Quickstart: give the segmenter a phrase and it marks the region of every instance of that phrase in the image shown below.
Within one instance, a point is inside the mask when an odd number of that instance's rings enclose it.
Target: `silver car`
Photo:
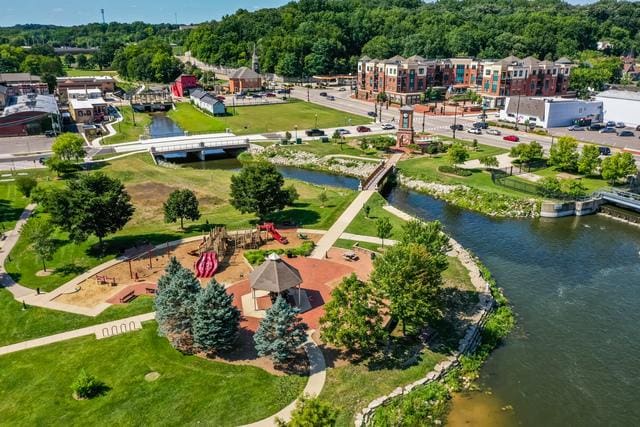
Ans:
[[[501,131],[496,129],[489,129],[485,131],[487,132],[485,133],[492,135],[497,135],[497,136],[501,135]]]
[[[616,131],[614,127],[605,127],[598,132],[601,133],[616,133]]]

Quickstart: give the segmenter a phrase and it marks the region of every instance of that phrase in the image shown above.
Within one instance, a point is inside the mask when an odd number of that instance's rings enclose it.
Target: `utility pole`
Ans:
[[[515,130],[519,130],[518,129],[519,113],[520,99],[521,96],[519,92],[518,94],[518,98],[516,115],[515,122]]]
[[[423,134],[425,131],[425,125],[426,115],[426,111],[423,111],[423,114],[422,129]]]
[[[104,11],[105,12],[104,8],[101,8],[100,10],[102,18],[102,21],[103,25],[106,24],[105,17]]]
[[[454,142],[455,142],[457,126],[457,102],[455,105],[454,111],[454,115],[453,134],[453,138]]]

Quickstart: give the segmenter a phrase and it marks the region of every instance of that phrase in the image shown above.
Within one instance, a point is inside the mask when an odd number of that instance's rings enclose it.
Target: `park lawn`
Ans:
[[[586,177],[582,175],[576,174],[567,174],[572,176],[572,178],[567,177],[563,178],[562,176],[558,177],[558,174],[562,174],[564,172],[557,171],[554,167],[550,166],[533,172],[535,174],[544,177],[556,177],[560,179],[579,179],[586,188],[587,194],[592,192],[609,186],[609,183],[605,180],[601,178],[597,177]]]
[[[92,70],[86,69],[81,69],[65,67],[64,70],[67,76],[72,77],[95,76],[109,76],[113,77],[117,76],[117,71],[113,70],[100,70],[96,69]]]
[[[87,241],[77,244],[69,241],[67,233],[59,232],[54,236],[58,247],[52,260],[47,262],[47,267],[56,270],[51,276],[40,277],[35,274],[44,268],[24,239],[19,239],[5,265],[6,271],[19,283],[25,286],[49,291],[70,280],[83,272],[111,259],[135,244],[146,241],[157,244],[201,234],[205,231],[207,223],[225,225],[229,230],[252,228],[257,220],[256,216],[240,213],[228,203],[230,180],[234,172],[227,170],[202,170],[185,167],[176,169],[155,166],[148,155],[141,154],[115,160],[106,164],[101,170],[110,176],[118,178],[125,184],[136,210],[132,218],[123,230],[105,239],[105,246],[102,251],[97,248],[97,239],[92,236]],[[321,229],[328,229],[356,196],[356,191],[331,187],[325,188],[294,180],[286,180],[286,185],[294,185],[300,197],[294,205],[272,215],[269,219],[279,222],[292,221],[302,227]],[[175,223],[165,224],[162,205],[171,191],[178,188],[189,188],[195,192],[200,202],[201,219],[196,222],[185,221],[185,231]],[[328,198],[323,208],[318,199],[319,194],[325,190]]]
[[[134,142],[139,140],[140,136],[144,134],[147,126],[151,125],[151,115],[144,113],[135,113],[135,126],[133,119],[134,110],[129,106],[120,106],[119,109],[120,113],[124,118],[122,121],[113,125],[116,132],[114,135],[107,137],[102,140],[102,144],[114,144],[128,142]]]
[[[345,231],[348,233],[367,236],[377,236],[377,230],[376,221],[380,218],[389,218],[392,225],[391,239],[400,239],[402,232],[402,228],[406,221],[382,208],[388,203],[379,193],[374,193],[366,204],[371,208],[368,219],[365,215],[363,208],[349,225]]]
[[[153,298],[145,296],[138,297],[128,304],[114,305],[108,308],[96,317],[91,317],[37,307],[29,305],[25,311],[21,302],[15,300],[8,290],[0,289],[0,321],[3,326],[0,330],[0,346],[28,340],[111,321],[153,311]]]
[[[16,223],[24,209],[29,202],[18,190],[14,182],[5,182],[0,184],[0,231],[8,231],[14,228]]]
[[[293,100],[283,104],[279,104],[235,107],[235,115],[220,117],[214,117],[199,110],[189,103],[176,104],[176,109],[168,113],[169,117],[173,120],[185,131],[196,133],[201,132],[219,132],[229,128],[235,135],[258,134],[285,131],[293,132],[296,125],[302,135],[303,129],[309,129],[316,126],[316,114],[318,128],[346,126],[350,119],[352,126],[371,122],[368,118],[344,112],[315,104]],[[227,105],[227,110],[232,113],[233,108]]]
[[[101,340],[89,336],[5,355],[0,358],[0,389],[3,396],[12,396],[0,402],[3,425],[151,425],[197,425],[232,426],[256,421],[274,414],[294,400],[302,390],[307,378],[300,376],[276,376],[256,367],[227,364],[185,355],[173,349],[165,338],[158,336],[156,322],[149,322],[139,331]],[[69,387],[83,369],[105,383],[108,389],[103,395],[89,400],[76,401]],[[143,377],[150,372],[158,372],[161,376],[155,381],[149,382]]]
[[[356,241],[354,240],[342,239],[338,239],[333,246],[339,248],[351,250],[354,244],[358,243],[358,246],[373,251],[377,252],[381,252],[380,245],[373,243]]]
[[[349,140],[344,144],[339,144],[332,141],[325,143],[315,140],[311,141],[306,141],[302,144],[280,146],[279,149],[284,150],[295,150],[307,152],[322,157],[330,155],[339,156],[346,156],[369,157],[373,161],[380,157],[380,153],[362,150],[354,140]]]

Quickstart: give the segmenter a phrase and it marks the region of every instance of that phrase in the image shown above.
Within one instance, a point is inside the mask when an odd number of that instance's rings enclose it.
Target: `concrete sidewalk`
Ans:
[[[84,336],[95,334],[97,339],[107,338],[113,336],[132,331],[141,329],[143,322],[155,319],[155,312],[152,312],[91,326],[35,339],[0,347],[0,355],[9,354],[15,352],[43,346]]]
[[[32,203],[26,206],[15,226],[14,229],[7,233],[5,240],[0,243],[0,287],[6,288],[12,294],[15,299],[19,300],[36,292],[34,290],[23,286],[15,282],[12,277],[8,274],[4,268],[4,265],[11,251],[19,239],[22,226],[26,223],[28,219],[32,214],[37,204]]]
[[[310,257],[317,259],[324,259],[328,251],[340,237],[369,199],[376,191],[374,190],[366,190],[359,193],[352,203],[347,208],[331,227],[323,236],[317,244]]]

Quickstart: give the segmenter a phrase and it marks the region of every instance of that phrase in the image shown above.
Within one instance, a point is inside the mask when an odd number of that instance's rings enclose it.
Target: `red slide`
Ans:
[[[273,238],[275,240],[282,244],[288,244],[288,239],[280,234],[275,227],[273,223],[263,223],[265,224],[259,226],[261,231],[262,230],[269,232]]]
[[[196,276],[199,278],[208,278],[213,276],[217,270],[218,266],[217,254],[214,252],[206,252],[201,254],[198,260],[195,264]]]

